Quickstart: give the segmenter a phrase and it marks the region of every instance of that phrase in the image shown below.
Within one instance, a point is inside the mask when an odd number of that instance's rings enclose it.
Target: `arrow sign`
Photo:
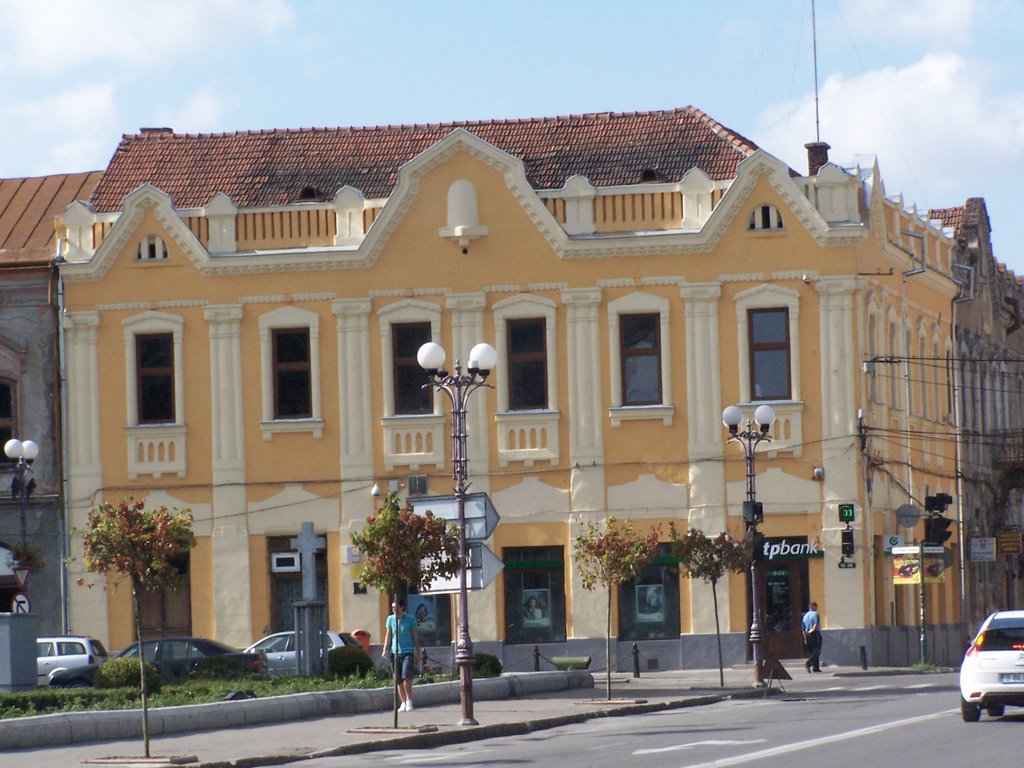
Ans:
[[[464,512],[467,542],[483,541],[490,537],[500,518],[486,493],[475,493],[465,496]],[[436,516],[449,521],[458,522],[458,504],[455,496],[437,496],[411,498],[414,514],[422,515],[429,510]]]
[[[480,542],[474,542],[467,545],[468,561],[466,570],[467,588],[474,591],[482,590],[491,584],[503,568],[504,564],[487,546]],[[432,594],[447,593],[457,593],[459,589],[459,579],[457,575],[449,579],[438,579],[432,582],[423,592]]]
[[[12,612],[15,614],[29,614],[31,611],[31,607],[30,602],[27,596],[21,593],[17,593],[12,602]]]

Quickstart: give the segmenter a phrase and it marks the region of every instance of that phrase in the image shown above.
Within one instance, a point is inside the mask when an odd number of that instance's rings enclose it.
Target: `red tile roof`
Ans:
[[[929,209],[928,214],[929,220],[938,220],[943,227],[950,227],[959,235],[964,222],[964,206],[958,206],[949,208],[935,209]]]
[[[55,256],[55,235],[54,220],[72,201],[89,199],[100,176],[99,171],[28,178],[0,179],[0,262],[48,261]]]
[[[241,207],[289,204],[300,200],[303,188],[313,188],[318,199],[329,199],[345,184],[360,190],[368,198],[388,197],[397,181],[397,168],[460,127],[523,161],[529,182],[537,189],[560,188],[571,175],[584,175],[595,187],[641,182],[645,171],[653,171],[658,180],[676,181],[695,166],[715,180],[734,178],[738,163],[758,149],[753,143],[691,106],[667,111],[587,114],[533,119],[349,128],[315,128],[212,134],[175,134],[169,129],[144,129],[137,135],[124,135],[91,200],[97,212],[121,210],[123,197],[147,181],[170,195],[176,208],[203,207],[216,192],[223,192]]]

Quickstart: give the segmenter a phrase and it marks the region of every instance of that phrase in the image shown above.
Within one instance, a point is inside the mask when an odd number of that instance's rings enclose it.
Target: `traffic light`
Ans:
[[[851,503],[840,503],[838,506],[838,511],[839,521],[842,523],[852,523],[855,519],[855,504]]]
[[[743,521],[748,529],[755,526],[763,521],[763,506],[761,502],[747,500],[743,502]]]
[[[925,501],[925,510],[928,512],[934,512],[941,513],[945,511],[947,507],[951,504],[953,499],[949,494],[941,493],[932,496],[926,496]]]
[[[855,553],[854,534],[854,530],[851,528],[847,528],[841,531],[841,552],[842,556],[851,556]]]
[[[943,545],[951,536],[952,532],[948,530],[955,521],[937,514],[933,514],[925,519],[925,541],[932,544],[939,545]]]

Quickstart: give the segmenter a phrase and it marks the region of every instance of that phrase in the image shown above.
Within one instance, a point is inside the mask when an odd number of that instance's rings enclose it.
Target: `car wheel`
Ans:
[[[73,689],[81,689],[88,688],[92,687],[88,681],[81,679],[76,679],[67,683],[65,687]]]
[[[965,722],[977,722],[980,718],[981,711],[979,706],[961,698],[961,710],[962,720]]]
[[[1004,716],[1005,706],[1003,705],[989,705],[986,709],[988,716],[995,718]]]

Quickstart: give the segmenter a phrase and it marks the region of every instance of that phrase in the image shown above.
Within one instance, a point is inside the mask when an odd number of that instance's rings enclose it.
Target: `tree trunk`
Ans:
[[[606,620],[606,698],[610,701],[612,697],[611,690],[611,644],[610,640],[611,634],[612,591],[610,584],[607,591],[608,592]]]
[[[711,584],[713,596],[713,602],[716,626],[716,634],[718,657],[720,680],[720,687],[724,687],[724,669],[722,647],[720,632],[719,615],[717,596],[717,580],[712,580]]]
[[[150,741],[148,715],[148,685],[145,662],[143,654],[142,622],[139,592],[140,586],[134,577],[132,583],[132,594],[135,616],[136,641],[140,667],[140,682],[142,709],[142,731],[144,746],[144,756],[150,759]]]

